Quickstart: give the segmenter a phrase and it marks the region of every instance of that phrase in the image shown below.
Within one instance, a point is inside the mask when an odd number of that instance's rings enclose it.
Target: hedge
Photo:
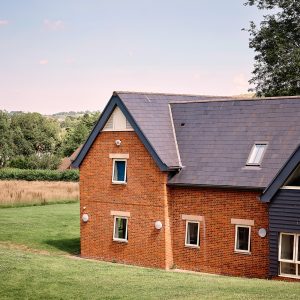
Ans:
[[[0,180],[16,180],[39,181],[79,181],[79,170],[67,170],[63,171],[55,170],[38,170],[26,169],[6,168],[2,168],[0,171]]]

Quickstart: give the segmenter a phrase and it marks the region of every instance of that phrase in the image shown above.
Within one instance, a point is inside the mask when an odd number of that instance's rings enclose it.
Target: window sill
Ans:
[[[241,169],[244,170],[261,170],[262,169],[260,165],[246,165]]]
[[[251,255],[252,253],[251,252],[247,252],[235,250],[234,253],[237,254],[247,255]]]
[[[294,275],[284,274],[280,274],[277,276],[287,278],[297,279],[300,280],[300,276]]]
[[[123,243],[127,244],[128,242],[128,240],[117,239],[113,239],[114,242]]]
[[[112,182],[113,185],[127,185],[127,182]]]
[[[200,249],[200,246],[194,245],[185,245],[185,248],[196,249]]]

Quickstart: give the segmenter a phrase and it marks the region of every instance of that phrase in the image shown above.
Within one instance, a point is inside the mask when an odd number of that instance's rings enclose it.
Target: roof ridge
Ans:
[[[157,95],[176,96],[197,97],[218,98],[214,100],[210,100],[210,102],[213,101],[246,101],[267,100],[271,100],[290,99],[300,99],[300,95],[292,96],[286,96],[264,97],[251,97],[251,98],[232,95],[233,96],[212,95],[198,94],[194,94],[174,93],[152,92],[148,92],[128,91],[114,91],[113,93],[114,95],[119,94],[130,94],[151,95]],[[182,100],[184,101],[178,101],[174,102],[170,101],[169,103],[182,103],[205,102],[209,102],[206,100],[200,100],[188,101]]]
[[[300,96],[287,96],[275,97],[249,98],[236,98],[233,96],[234,97],[229,97],[229,99],[213,99],[207,100],[209,99],[202,100],[184,101],[186,100],[180,101],[170,101],[169,104],[182,104],[199,103],[218,102],[226,102],[245,101],[255,101],[274,100],[282,100],[295,99],[299,99],[300,101]]]
[[[151,95],[159,95],[174,96],[178,96],[197,97],[203,97],[216,98],[214,97],[223,98],[232,98],[233,96],[212,95],[196,94],[192,94],[176,93],[172,93],[154,92],[147,92],[129,91],[114,91],[113,93],[114,95],[119,94],[132,94]]]

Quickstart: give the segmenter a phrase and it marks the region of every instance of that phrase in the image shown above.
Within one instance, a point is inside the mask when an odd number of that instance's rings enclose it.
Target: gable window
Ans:
[[[122,184],[126,183],[126,176],[127,160],[125,159],[113,159],[113,167],[112,182],[118,184]]]
[[[295,170],[289,177],[287,181],[286,182],[285,181],[284,188],[287,187],[300,187],[300,164]]]
[[[236,225],[235,228],[235,251],[238,252],[246,253],[250,253],[250,240],[251,230],[251,226],[241,225]]]
[[[261,165],[261,163],[267,147],[267,143],[255,143],[254,146],[253,146],[247,161],[247,165],[252,165],[257,166]]]
[[[113,240],[117,241],[126,242],[128,241],[128,234],[127,230],[128,226],[128,217],[114,216],[114,225]]]
[[[188,221],[187,219],[186,224],[186,234],[185,245],[191,247],[198,247],[199,245],[199,231],[200,223],[196,221]]]
[[[133,129],[130,123],[125,116],[119,107],[116,107],[104,126],[103,131],[133,131]]]
[[[279,249],[279,253],[280,271],[280,275],[292,277],[300,277],[300,234],[280,233]]]

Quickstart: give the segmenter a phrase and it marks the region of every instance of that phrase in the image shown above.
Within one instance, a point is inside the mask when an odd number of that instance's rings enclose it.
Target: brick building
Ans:
[[[73,164],[80,169],[81,256],[164,269],[176,268],[227,275],[267,278],[281,276],[300,279],[300,147],[300,98],[294,97],[259,99],[236,99],[221,97],[121,92],[114,92],[100,118]]]

